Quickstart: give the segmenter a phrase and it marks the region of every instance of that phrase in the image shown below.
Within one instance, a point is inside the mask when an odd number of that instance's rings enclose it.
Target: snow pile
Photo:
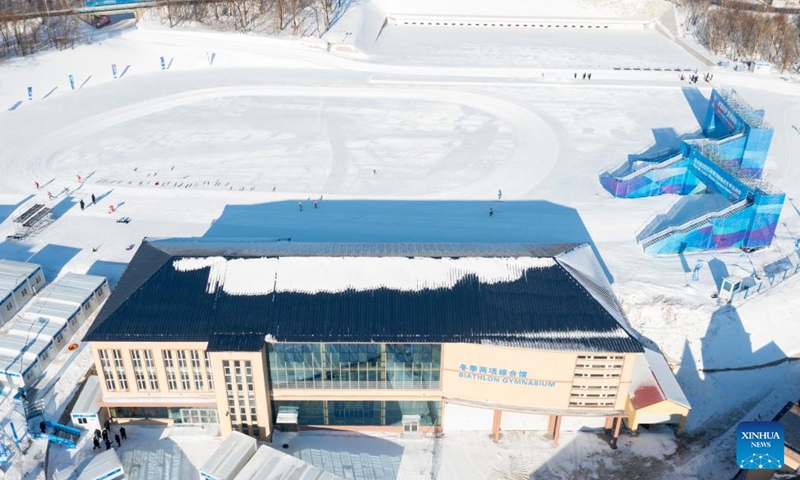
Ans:
[[[173,268],[180,272],[194,271],[209,268],[207,293],[215,293],[220,286],[224,292],[231,295],[264,295],[274,292],[336,293],[348,290],[365,291],[381,288],[403,291],[419,291],[429,289],[450,288],[467,276],[474,275],[483,283],[490,284],[519,280],[528,269],[555,266],[555,260],[548,258],[427,258],[386,258],[302,257],[227,259],[220,257],[201,258],[184,258],[173,261]]]

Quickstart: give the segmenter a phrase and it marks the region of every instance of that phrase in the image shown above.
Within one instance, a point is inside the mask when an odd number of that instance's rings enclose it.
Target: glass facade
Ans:
[[[308,389],[439,389],[441,361],[441,344],[298,344],[278,343],[268,345],[270,378],[273,388]]]
[[[198,425],[211,424],[218,424],[218,418],[216,409],[212,408],[180,407],[115,407],[109,409],[111,416],[115,418],[136,419],[170,419],[176,424],[183,424],[187,425],[194,424]]]
[[[273,401],[273,420],[277,420],[277,415],[281,410],[297,412],[298,426],[320,426],[324,425],[339,426],[402,426],[402,415],[420,415],[420,426],[439,425],[441,406],[441,401],[349,401],[328,400],[324,401]]]

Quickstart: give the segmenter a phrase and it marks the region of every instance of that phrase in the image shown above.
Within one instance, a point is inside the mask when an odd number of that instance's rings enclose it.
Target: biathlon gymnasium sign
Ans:
[[[556,382],[533,379],[528,378],[528,371],[509,370],[505,368],[490,367],[474,365],[462,364],[460,366],[459,378],[469,380],[474,380],[492,383],[520,385],[535,387],[555,387]]]

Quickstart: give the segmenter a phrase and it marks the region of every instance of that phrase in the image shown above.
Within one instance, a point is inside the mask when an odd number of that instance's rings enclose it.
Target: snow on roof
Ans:
[[[661,402],[666,399],[649,366],[647,359],[643,356],[637,356],[632,374],[629,395],[632,405],[638,410]]]
[[[96,290],[106,283],[106,279],[102,277],[90,275],[82,275],[69,273],[55,281],[41,293],[40,299],[68,304],[81,305],[94,294]]]
[[[257,442],[255,438],[233,431],[230,435],[208,459],[200,470],[200,474],[215,479],[223,479],[234,478],[242,467],[253,455],[256,451],[257,447]]]
[[[109,480],[122,477],[124,473],[123,466],[115,450],[111,449],[95,455],[89,462],[83,470],[77,480],[96,480],[100,479]]]
[[[235,480],[273,480],[296,479],[335,480],[343,480],[343,478],[321,469],[290,455],[265,445],[260,447],[254,455],[236,476]]]
[[[40,316],[32,316],[27,314],[22,317],[17,319],[12,325],[8,333],[12,335],[22,336],[23,338],[30,337],[35,337],[52,339],[67,328],[67,323],[65,319],[59,318],[51,318]]]
[[[97,375],[93,375],[88,377],[86,382],[79,396],[71,410],[72,413],[97,413],[99,409],[99,403],[101,396],[101,389],[99,380]]]
[[[665,358],[661,352],[644,347],[644,355],[648,362],[653,375],[658,383],[664,396],[670,401],[684,406],[691,409],[691,406]]]
[[[393,257],[380,258],[348,257],[272,257],[227,259],[223,257],[206,257],[202,258],[185,258],[174,260],[173,267],[178,271],[183,272],[197,270],[209,267],[207,293],[215,293],[218,287],[230,295],[265,295],[273,292],[334,293],[351,290],[366,291],[383,288],[401,291],[417,291],[452,287],[467,275],[476,275],[482,283],[489,284],[519,279],[527,269],[554,266],[554,260],[550,258],[522,257],[510,258],[417,258]]]
[[[51,346],[53,341],[51,337],[41,337],[37,336],[34,330],[28,335],[24,334],[20,335],[6,335],[0,338],[0,351],[6,352],[16,356],[19,354],[31,354],[37,357]]]
[[[80,311],[80,307],[73,304],[66,304],[59,302],[46,299],[38,299],[33,302],[31,306],[24,311],[23,316],[37,318],[45,317],[51,319],[62,319],[66,321],[70,319]]]
[[[4,259],[0,259],[0,274],[14,275],[23,276],[29,278],[34,275],[37,271],[41,269],[39,265],[30,263],[8,260]]]
[[[639,409],[664,401],[669,401],[686,407],[691,408],[688,401],[663,355],[657,351],[644,347],[644,356],[637,357],[633,371],[629,395],[634,408]]]
[[[31,353],[27,354],[17,354],[13,355],[0,350],[0,373],[19,376],[23,375],[31,366],[37,362],[37,356]]]

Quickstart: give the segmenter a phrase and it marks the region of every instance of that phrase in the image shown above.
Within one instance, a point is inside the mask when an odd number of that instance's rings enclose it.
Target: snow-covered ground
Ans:
[[[678,73],[640,69],[699,66],[695,59],[652,31],[606,31],[584,37],[556,31],[522,32],[389,29],[359,55],[328,54],[321,43],[177,29],[148,24],[122,26],[103,40],[68,51],[44,53],[0,64],[0,233],[11,234],[13,213],[35,197],[53,206],[56,222],[24,243],[0,242],[0,257],[41,262],[49,279],[65,271],[107,275],[114,285],[143,236],[288,237],[301,241],[590,242],[599,254],[634,328],[666,352],[693,407],[687,426],[688,438],[677,442],[664,430],[625,440],[613,455],[596,433],[567,433],[558,449],[508,436],[498,447],[487,441],[445,436],[440,446],[443,459],[449,450],[480,451],[482,470],[460,461],[440,464],[440,478],[541,478],[605,478],[627,462],[651,462],[653,470],[640,470],[641,478],[718,478],[734,470],[732,444],[724,433],[740,419],[772,415],[781,402],[798,397],[800,362],[789,362],[758,369],[749,369],[800,354],[799,275],[747,301],[723,307],[710,297],[725,273],[749,272],[793,254],[800,227],[800,213],[793,202],[800,192],[800,166],[792,161],[800,140],[792,124],[800,123],[800,87],[775,76],[759,77],[723,69],[715,71],[714,84],[736,88],[753,106],[763,109],[776,130],[765,177],[789,194],[772,248],[745,256],[736,251],[656,258],[643,255],[634,237],[659,211],[676,221],[720,204],[714,194],[685,200],[671,196],[634,200],[613,199],[599,186],[598,173],[637,153],[676,145],[680,138],[696,137],[712,84],[690,86],[678,80]],[[65,359],[50,366],[49,378],[63,377],[52,411],[60,409],[89,363]],[[398,467],[398,478],[426,469],[424,447],[407,446],[410,468]],[[17,465],[17,475],[41,461],[41,446],[36,446]],[[691,270],[698,260],[706,261],[698,282],[691,281]],[[99,202],[81,211],[76,202],[96,194]],[[549,15],[575,14],[578,0]],[[573,78],[585,61],[593,79]],[[159,56],[164,56],[171,68],[161,72]],[[26,86],[34,87],[34,101],[26,100]],[[121,78],[112,79],[110,64],[116,64]],[[77,90],[70,91],[67,75],[74,75]],[[128,225],[115,222],[122,215],[132,218]],[[503,203],[496,202],[497,189],[503,189]]]

